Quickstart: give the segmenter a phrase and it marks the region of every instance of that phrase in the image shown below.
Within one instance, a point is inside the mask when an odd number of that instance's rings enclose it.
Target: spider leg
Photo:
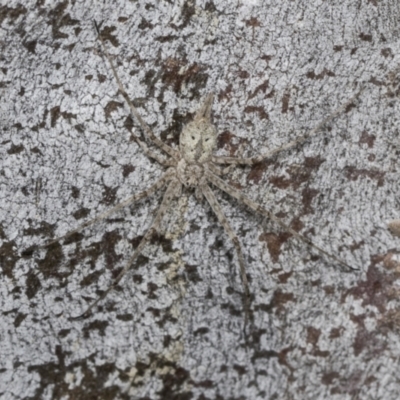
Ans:
[[[207,184],[201,185],[201,191],[204,196],[207,200],[216,216],[226,232],[233,243],[237,254],[240,268],[240,272],[242,283],[244,290],[245,326],[246,327],[249,320],[252,322],[250,311],[250,294],[249,285],[246,273],[245,266],[245,261],[239,240],[229,223],[220,205],[213,192]]]
[[[181,184],[177,179],[171,179],[155,218],[152,224],[142,239],[129,260],[113,282],[100,297],[89,306],[84,313],[76,317],[72,317],[72,319],[79,319],[89,314],[90,311],[101,301],[108,295],[108,293],[114,289],[122,279],[132,266],[134,262],[142,251],[144,247],[149,241],[159,228],[162,220],[172,201],[177,195],[179,193]]]
[[[226,168],[222,168],[212,163],[208,163],[208,168],[215,174],[219,176],[224,175],[225,175],[224,172],[226,170],[230,167],[234,165],[232,164],[230,165]],[[227,173],[229,172],[231,171],[227,171]]]
[[[259,204],[255,202],[246,196],[241,192],[232,187],[220,178],[209,171],[207,171],[207,179],[213,184],[220,189],[249,207],[260,214],[263,215],[271,220],[298,239],[328,257],[334,260],[342,266],[348,269],[355,271],[359,269],[353,267],[349,265],[339,258],[316,245],[312,241],[306,237],[297,232],[290,227],[272,213],[264,208]]]
[[[170,159],[166,159],[148,148],[147,144],[143,141],[138,138],[138,137],[134,136],[134,137],[136,141],[143,151],[148,157],[153,159],[157,161],[160,165],[162,165],[166,167],[171,167],[176,165],[176,162]]]
[[[139,123],[149,139],[151,140],[151,142],[160,148],[166,153],[172,157],[176,160],[180,159],[179,158],[179,152],[171,147],[164,143],[159,139],[155,136],[151,129],[143,119],[130,99],[126,91],[123,86],[113,62],[107,50],[104,39],[102,37],[99,28],[95,20],[94,24],[99,38],[105,55],[109,63],[119,88],[119,90],[125,99],[129,106],[132,113]]]
[[[363,90],[362,88],[346,102],[324,119],[314,128],[309,132],[286,144],[277,149],[268,152],[264,154],[253,157],[244,158],[238,157],[232,157],[212,156],[212,162],[219,164],[232,164],[251,165],[256,164],[262,161],[267,158],[271,157],[280,152],[285,151],[299,144],[304,143],[308,139],[320,133],[320,131],[326,124],[332,120],[338,115],[348,108],[358,97]]]
[[[110,215],[129,205],[130,204],[150,196],[165,185],[166,181],[170,179],[174,171],[170,169],[156,182],[146,190],[142,192],[136,194],[132,196],[110,209],[100,214],[94,218],[85,222],[74,229],[61,236],[58,237],[42,245],[37,246],[33,246],[23,251],[22,253],[27,255],[36,249],[45,248],[64,239],[65,239],[89,226],[94,224],[106,218]]]
[[[236,164],[231,164],[224,168],[218,166],[211,162],[211,163],[208,164],[208,166],[212,172],[219,176],[221,176],[226,175],[230,173],[236,168]],[[245,149],[243,144],[242,143],[239,147],[239,148],[237,153],[239,157],[241,157]]]

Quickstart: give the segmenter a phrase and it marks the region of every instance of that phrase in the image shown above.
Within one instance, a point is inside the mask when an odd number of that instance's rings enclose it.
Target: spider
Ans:
[[[361,89],[349,100],[322,121],[311,131],[279,148],[262,155],[251,157],[228,157],[212,155],[216,147],[217,131],[211,120],[211,112],[213,101],[213,93],[208,94],[194,116],[193,120],[184,127],[180,135],[179,149],[171,147],[157,138],[136,109],[123,86],[100,31],[99,26],[94,22],[101,46],[110,66],[120,92],[125,99],[134,117],[139,123],[148,140],[166,155],[161,156],[149,149],[146,143],[136,136],[134,138],[146,155],[168,169],[160,179],[143,192],[135,194],[129,198],[94,218],[82,224],[75,229],[39,247],[44,248],[62,240],[105,218],[126,206],[138,201],[149,197],[162,188],[166,188],[161,204],[152,223],[135,250],[129,260],[113,282],[82,314],[74,318],[81,318],[85,316],[116,287],[131,267],[145,246],[157,232],[163,218],[170,207],[173,200],[179,197],[183,188],[193,188],[197,199],[205,198],[234,245],[240,270],[240,275],[244,293],[243,300],[245,315],[245,327],[250,318],[250,292],[248,279],[246,274],[245,261],[240,242],[225,215],[210,185],[226,193],[251,209],[272,221],[298,239],[339,264],[350,270],[356,270],[334,255],[315,245],[312,241],[291,228],[260,204],[256,203],[240,191],[227,183],[220,177],[230,172],[235,165],[253,165],[282,151],[287,150],[305,141],[318,133],[329,122],[348,107],[360,95]]]

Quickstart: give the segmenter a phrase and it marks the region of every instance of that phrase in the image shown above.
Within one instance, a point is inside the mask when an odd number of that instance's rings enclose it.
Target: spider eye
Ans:
[[[195,140],[195,137],[193,136],[191,136],[192,140]]]
[[[205,142],[208,142],[209,140],[209,138],[207,138],[206,137]]]

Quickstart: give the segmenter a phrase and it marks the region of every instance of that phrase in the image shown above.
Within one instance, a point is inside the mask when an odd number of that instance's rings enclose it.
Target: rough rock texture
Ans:
[[[84,1],[6,1],[0,7],[0,108],[1,112],[0,181],[0,398],[6,399],[398,399],[400,346],[400,261],[399,238],[390,234],[386,222],[400,218],[399,151],[400,79],[399,4],[397,0],[263,1],[168,1],[146,0],[110,2]],[[62,234],[157,180],[164,169],[146,157],[131,136],[142,134],[137,122],[132,120],[96,38],[92,20],[99,21],[122,80],[139,111],[160,139],[176,147],[180,132],[207,93],[215,92],[213,115],[219,133],[218,154],[233,155],[242,143],[248,156],[278,147],[306,132],[363,87],[360,99],[306,143],[252,167],[237,167],[227,180],[319,245],[361,271],[350,273],[215,189],[225,211],[244,247],[256,327],[247,342],[243,334],[242,288],[234,248],[208,206],[187,191],[171,210],[158,238],[148,245],[131,272],[88,319],[72,321],[111,283],[143,236],[161,199],[160,193],[87,229],[69,241],[22,256],[23,249]]]

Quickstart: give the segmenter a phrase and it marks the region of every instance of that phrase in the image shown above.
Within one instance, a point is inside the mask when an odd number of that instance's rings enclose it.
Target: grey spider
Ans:
[[[151,151],[139,137],[134,137],[137,143],[148,157],[154,159],[160,164],[168,168],[162,177],[145,191],[138,193],[60,237],[54,239],[40,247],[47,247],[66,238],[103,219],[123,208],[135,202],[150,196],[160,189],[166,188],[161,204],[151,225],[145,234],[129,260],[114,281],[78,318],[88,315],[90,311],[114,289],[131,267],[143,249],[160,227],[161,222],[173,200],[179,197],[183,188],[193,188],[198,199],[205,198],[229,237],[232,241],[236,251],[244,293],[245,327],[250,317],[250,291],[245,266],[245,261],[240,242],[227,219],[218,201],[209,185],[211,184],[247,206],[254,211],[269,219],[298,239],[348,269],[355,270],[339,258],[316,245],[309,239],[292,229],[269,211],[223,180],[221,176],[230,172],[234,165],[253,165],[282,151],[287,150],[305,141],[320,132],[321,128],[348,107],[360,94],[361,89],[349,100],[321,122],[307,134],[296,139],[279,148],[262,155],[251,157],[228,157],[212,155],[216,147],[217,131],[211,120],[211,111],[213,100],[213,94],[208,94],[195,115],[194,120],[185,126],[180,136],[179,149],[173,148],[156,137],[150,128],[142,118],[133,104],[123,86],[100,32],[98,25],[94,23],[105,55],[109,63],[120,92],[125,99],[133,115],[139,123],[149,141],[164,152],[168,157],[161,156]],[[219,165],[228,166],[223,168]]]

